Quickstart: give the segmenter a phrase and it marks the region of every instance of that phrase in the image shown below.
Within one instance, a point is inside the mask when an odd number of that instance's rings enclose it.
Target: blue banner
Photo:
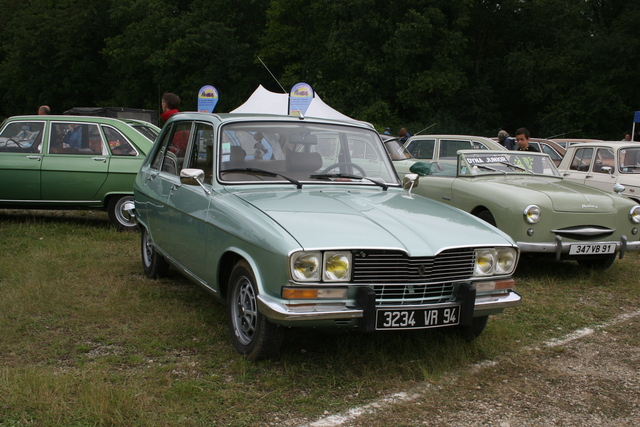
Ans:
[[[303,116],[306,112],[314,96],[313,90],[309,84],[300,82],[292,87],[289,97],[289,115]]]
[[[218,101],[218,92],[216,88],[210,85],[202,87],[199,91],[198,96],[198,111],[212,113]]]
[[[634,114],[634,123],[640,123],[640,111],[636,111]]]

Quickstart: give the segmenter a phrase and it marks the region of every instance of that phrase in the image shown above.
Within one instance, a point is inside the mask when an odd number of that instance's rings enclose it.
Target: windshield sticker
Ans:
[[[466,157],[467,162],[470,164],[476,164],[495,163],[499,163],[510,162],[505,156],[499,155],[491,155],[489,156],[482,156]]]

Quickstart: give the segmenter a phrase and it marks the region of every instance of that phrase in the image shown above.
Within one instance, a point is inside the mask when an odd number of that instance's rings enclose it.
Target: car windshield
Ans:
[[[491,152],[475,153],[467,152],[459,154],[458,167],[459,176],[494,175],[517,174],[531,174],[561,177],[550,157],[546,154],[530,152],[508,151],[510,152]]]
[[[285,182],[325,183],[329,181],[343,183],[363,183],[373,185],[399,185],[399,181],[379,136],[375,131],[357,127],[326,124],[282,122],[244,122],[225,125],[221,128],[218,161],[218,179],[225,184],[267,183],[276,181]]]
[[[636,148],[630,147],[621,148],[618,152],[620,169],[621,174],[622,173],[636,174],[640,173],[640,147]]]

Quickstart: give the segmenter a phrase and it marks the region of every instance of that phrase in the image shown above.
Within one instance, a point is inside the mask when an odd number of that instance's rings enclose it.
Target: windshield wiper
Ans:
[[[484,165],[478,164],[474,164],[473,167],[476,167],[480,169],[487,170],[493,172],[499,172],[506,175],[506,172],[504,171],[498,170],[494,168]]]
[[[334,174],[320,174],[312,175],[309,177],[315,179],[330,178],[328,179],[335,178],[355,179],[360,180],[366,180],[371,182],[378,186],[382,187],[385,192],[389,186],[382,182],[373,179],[368,177],[358,176],[349,174],[337,173]]]
[[[231,169],[226,169],[221,171],[221,173],[234,172],[242,172],[258,174],[275,177],[280,177],[286,180],[295,185],[297,189],[302,189],[302,184],[298,181],[294,179],[279,173],[268,171],[263,169],[255,168],[233,168]]]
[[[502,164],[512,168],[521,170],[522,171],[527,172],[527,169],[518,165],[512,164],[514,163],[504,162],[499,162]]]

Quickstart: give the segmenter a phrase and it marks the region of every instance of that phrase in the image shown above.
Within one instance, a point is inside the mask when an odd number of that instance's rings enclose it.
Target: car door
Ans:
[[[617,180],[618,173],[615,162],[615,155],[613,149],[604,147],[606,148],[596,148],[595,155],[589,172],[585,177],[585,184],[610,192],[613,191],[613,187]]]
[[[152,199],[146,204],[147,220],[150,233],[154,242],[161,248],[172,245],[176,235],[171,222],[175,214],[171,212],[174,208],[172,204],[171,197],[177,188],[181,186],[179,175],[184,165],[184,160],[186,153],[186,142],[191,132],[192,121],[174,121],[162,135],[160,141],[161,147],[156,153],[145,175],[145,184]]]
[[[42,147],[45,131],[45,121],[17,121],[8,123],[0,133],[0,184],[0,200],[10,200],[14,201],[27,200],[37,200],[41,199],[40,184],[40,177],[43,154]]]
[[[99,190],[107,179],[110,157],[97,124],[93,123],[75,122],[52,122],[49,137],[49,146],[47,155],[43,157],[41,171],[41,187],[42,199],[48,201],[66,201],[83,203],[101,201],[97,195]]]
[[[207,230],[206,223],[209,205],[211,198],[211,184],[213,169],[213,126],[209,124],[196,122],[191,131],[191,137],[184,160],[184,168],[200,169],[204,171],[204,186],[179,183],[173,184],[168,196],[169,214],[169,223],[164,226],[171,228],[166,231],[172,234],[172,252],[178,262],[200,279],[206,277],[206,271],[209,267],[205,263],[206,234]]]
[[[570,181],[584,184],[591,167],[594,150],[592,147],[583,147],[575,149],[573,153],[568,169],[563,174],[564,179]]]

